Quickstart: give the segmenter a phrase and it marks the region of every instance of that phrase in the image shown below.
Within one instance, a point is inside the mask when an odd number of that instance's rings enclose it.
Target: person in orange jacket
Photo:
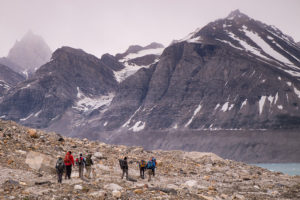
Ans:
[[[66,168],[66,174],[65,179],[71,179],[72,165],[74,166],[74,159],[72,155],[72,152],[70,151],[68,151],[65,157],[64,161]]]

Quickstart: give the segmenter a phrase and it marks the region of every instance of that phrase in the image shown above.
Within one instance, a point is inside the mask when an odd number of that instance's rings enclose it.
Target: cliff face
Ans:
[[[143,198],[148,199],[154,198],[159,199],[300,199],[299,189],[300,181],[299,176],[289,176],[281,173],[273,172],[254,166],[223,159],[211,153],[172,151],[147,151],[140,147],[130,147],[104,144],[98,141],[90,141],[64,137],[55,133],[47,133],[40,130],[30,129],[20,126],[13,122],[0,120],[0,153],[1,157],[0,170],[2,174],[0,178],[0,198],[19,199],[58,199],[69,198],[92,199],[139,199]],[[78,179],[78,168],[74,167],[72,173],[72,179],[68,180],[63,179],[63,184],[57,184],[57,179],[54,167],[58,156],[64,157],[66,151],[71,151],[76,159],[80,153],[93,155],[94,164],[91,179],[84,178]],[[148,172],[145,173],[145,179],[140,178],[138,162],[143,159],[147,161],[152,155],[158,160],[155,176],[148,182]],[[121,172],[118,159],[122,158],[128,156],[129,170],[129,180],[120,180]]]

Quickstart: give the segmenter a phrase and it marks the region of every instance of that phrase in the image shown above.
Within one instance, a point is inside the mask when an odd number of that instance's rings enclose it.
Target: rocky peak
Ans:
[[[38,69],[39,67],[49,61],[51,56],[51,51],[50,49],[42,37],[34,34],[30,31],[28,31],[22,38],[20,41],[16,41],[14,45],[10,50],[7,57],[9,59],[15,63],[21,66],[26,69],[28,73],[32,73]]]
[[[237,20],[235,19],[240,19],[242,18],[247,19],[245,18],[249,19],[249,17],[245,14],[239,11],[241,10],[237,9],[233,11],[225,18],[228,19],[232,19],[230,20],[234,19]]]
[[[107,53],[107,54],[102,55],[101,60],[102,62],[110,68],[114,70],[114,71],[118,71],[124,68],[124,65],[123,65],[119,62],[118,61],[114,56]]]

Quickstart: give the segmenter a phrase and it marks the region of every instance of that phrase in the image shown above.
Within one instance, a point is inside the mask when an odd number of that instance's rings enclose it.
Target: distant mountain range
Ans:
[[[155,43],[142,47],[137,45],[129,47],[126,51],[115,56],[106,53],[99,59],[81,50],[68,47],[62,47],[54,52],[50,61],[42,66],[28,79],[9,89],[0,102],[0,116],[5,119],[10,119],[28,126],[57,131],[70,136],[88,137],[94,139],[100,138],[108,142],[120,142],[131,133],[172,132],[231,130],[247,130],[300,129],[300,48],[294,40],[276,28],[255,20],[236,10],[223,19],[212,22],[200,29],[196,30],[183,39],[175,41],[165,48],[161,44]],[[171,138],[172,144],[169,148],[177,147],[184,148],[189,142],[183,143],[179,138]],[[159,140],[160,134],[150,135],[153,140]],[[134,135],[136,141],[140,141],[139,135]],[[159,144],[156,148],[163,148],[163,144]],[[192,150],[198,147],[192,147],[185,150]]]

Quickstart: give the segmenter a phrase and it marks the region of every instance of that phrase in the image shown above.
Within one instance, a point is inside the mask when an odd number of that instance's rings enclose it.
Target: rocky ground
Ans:
[[[285,199],[300,199],[300,176],[290,176],[280,173],[270,171],[243,163],[223,159],[211,153],[172,151],[147,151],[140,147],[131,147],[110,145],[97,141],[90,141],[63,137],[58,134],[45,132],[20,126],[13,122],[0,120],[0,156],[1,160],[0,169],[0,199],[20,199],[24,200],[39,199],[158,199]],[[58,184],[54,168],[57,156],[64,156],[65,152],[70,150],[73,152],[75,159],[81,152],[85,155],[92,152],[94,160],[94,172],[91,179],[78,179],[77,167],[73,168],[72,180],[63,180],[63,184]],[[148,159],[152,156],[156,157],[158,164],[156,177],[149,182],[139,177],[138,161],[142,159]],[[129,158],[129,181],[119,179],[122,174],[117,160],[125,156]]]

